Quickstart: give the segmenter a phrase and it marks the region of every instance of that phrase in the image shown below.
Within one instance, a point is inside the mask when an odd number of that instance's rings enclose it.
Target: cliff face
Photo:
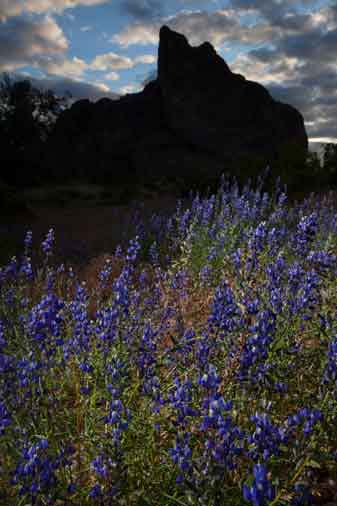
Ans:
[[[200,176],[221,173],[239,158],[258,157],[267,164],[279,159],[285,149],[296,151],[297,155],[305,157],[308,143],[302,115],[292,106],[275,101],[264,87],[232,72],[210,43],[206,42],[198,47],[191,47],[183,35],[163,26],[160,31],[158,59],[158,78],[146,85],[142,92],[123,96],[118,100],[102,99],[95,103],[85,100],[81,100],[62,113],[57,122],[55,130],[47,145],[46,165],[56,173],[62,166],[66,174],[80,176],[85,174],[102,179],[118,180],[133,177],[142,180],[165,176]]]

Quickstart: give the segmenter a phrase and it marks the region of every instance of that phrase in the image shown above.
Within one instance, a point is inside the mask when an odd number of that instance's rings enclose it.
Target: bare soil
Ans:
[[[126,205],[97,205],[83,201],[61,207],[55,204],[31,205],[27,211],[10,216],[0,218],[0,265],[13,255],[22,252],[23,242],[25,234],[28,230],[32,230],[34,247],[38,246],[45,236],[50,228],[54,228],[56,239],[56,254],[59,260],[83,264],[98,256],[104,254],[112,254],[118,244],[123,244],[136,234],[135,217],[138,213],[146,224],[153,213],[160,213],[171,214],[175,209],[177,198],[172,195],[160,195],[138,202],[133,201]]]

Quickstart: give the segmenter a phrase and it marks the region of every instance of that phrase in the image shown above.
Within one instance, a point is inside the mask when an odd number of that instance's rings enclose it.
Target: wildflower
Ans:
[[[331,382],[337,386],[337,334],[332,335],[327,355],[327,361],[323,376],[323,383],[327,384]]]
[[[41,247],[46,256],[48,257],[52,254],[53,250],[54,243],[55,241],[54,230],[51,228],[48,232],[48,233],[44,241],[42,242]]]
[[[256,464],[253,469],[254,481],[250,488],[246,485],[243,486],[243,493],[244,499],[250,502],[255,506],[267,506],[268,502],[273,500],[275,496],[275,490],[270,481],[268,477],[267,468],[262,464]]]

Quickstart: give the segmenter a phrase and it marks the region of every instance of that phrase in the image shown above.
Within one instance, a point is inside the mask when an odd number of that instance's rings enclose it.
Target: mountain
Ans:
[[[308,141],[302,115],[293,106],[276,101],[262,85],[245,79],[241,74],[234,74],[208,41],[197,47],[191,47],[185,36],[162,25],[159,38],[157,78],[147,84],[141,92],[123,96],[117,100],[103,98],[94,103],[87,100],[78,101],[60,115],[45,150],[44,165],[55,174],[61,174],[71,177],[86,177],[91,180],[110,181],[147,181],[163,177],[181,177],[186,180],[219,175],[228,168],[235,168],[243,160],[258,160],[260,165],[277,163],[285,153],[293,153],[297,160],[304,160],[308,149]]]

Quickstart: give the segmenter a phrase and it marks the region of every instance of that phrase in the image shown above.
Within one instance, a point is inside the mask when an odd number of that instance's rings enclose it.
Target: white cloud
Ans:
[[[155,45],[158,41],[158,32],[160,27],[160,23],[136,23],[128,26],[109,40],[112,42],[116,42],[123,47],[127,47],[131,45],[138,44],[146,45],[151,44]]]
[[[105,83],[99,82],[92,82],[91,84],[96,87],[103,92],[109,93],[110,92],[111,92],[110,88]]]
[[[329,137],[314,137],[310,138],[310,143],[314,144],[317,143],[337,143],[337,138]]]
[[[128,69],[133,67],[133,63],[131,59],[127,57],[121,56],[112,52],[102,54],[95,57],[90,66],[91,70],[97,70],[104,71],[111,70]]]
[[[59,55],[65,52],[68,47],[68,42],[62,30],[57,24],[54,19],[48,16],[38,22],[27,19],[15,18],[1,25],[0,38],[0,70],[13,70],[29,64],[33,64],[36,59],[43,55]]]
[[[60,13],[67,9],[79,6],[93,6],[109,2],[111,0],[0,0],[0,20],[4,20],[10,17],[18,16],[24,13],[36,14],[49,13],[55,12]]]
[[[156,62],[156,57],[152,55],[140,55],[135,57],[134,59],[111,52],[99,55],[97,55],[91,63],[88,68],[92,70],[102,71],[115,70],[130,69],[139,64],[151,64]]]
[[[141,64],[152,64],[156,62],[157,60],[157,58],[153,55],[147,54],[149,55],[141,55],[136,57],[133,61],[134,65]]]
[[[249,44],[252,43],[262,43],[275,37],[278,32],[275,28],[266,23],[255,24],[254,29],[240,24],[240,18],[233,9],[223,9],[211,12],[205,11],[193,11],[183,10],[172,16],[166,17],[159,20],[133,23],[127,26],[123,30],[112,37],[111,42],[117,43],[123,47],[127,47],[134,44],[145,45],[149,44],[156,45],[158,42],[158,36],[160,28],[164,23],[172,29],[180,33],[184,34],[192,45],[198,45],[207,40],[214,45],[217,50],[225,43],[234,42]]]
[[[85,71],[88,67],[88,64],[83,60],[74,56],[71,60],[66,59],[58,60],[49,58],[41,59],[38,64],[38,67],[44,70],[48,75],[63,76],[69,78],[76,79],[82,77]]]
[[[83,26],[79,29],[83,32],[87,32],[92,30],[94,28],[91,26]]]
[[[137,83],[131,83],[120,88],[119,91],[122,94],[135,93],[139,91],[141,91],[141,86]]]
[[[119,79],[120,77],[118,73],[114,72],[111,72],[107,74],[103,77],[107,80],[115,81]]]
[[[230,64],[231,71],[237,73],[242,74],[246,79],[259,82],[265,85],[273,83],[278,83],[291,80],[299,75],[300,65],[300,61],[295,58],[285,58],[281,60],[275,60],[273,63],[260,61],[255,59],[252,54],[248,53],[238,54],[236,59]]]

